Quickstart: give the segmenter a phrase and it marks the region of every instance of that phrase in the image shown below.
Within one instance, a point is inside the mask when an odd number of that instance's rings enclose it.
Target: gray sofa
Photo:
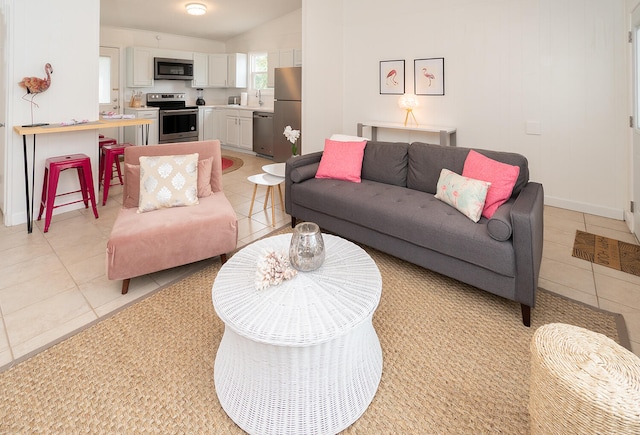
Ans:
[[[476,224],[457,210],[434,197],[441,169],[446,168],[461,175],[469,149],[417,143],[368,142],[364,152],[361,183],[314,178],[323,152],[291,158],[286,163],[286,211],[292,218],[292,227],[298,220],[315,222],[325,230],[366,245],[500,296],[521,303],[523,325],[530,326],[531,307],[534,307],[543,246],[543,188],[541,184],[529,181],[528,161],[520,154],[475,149],[491,159],[520,167],[520,173],[511,197],[489,220],[483,217]]]

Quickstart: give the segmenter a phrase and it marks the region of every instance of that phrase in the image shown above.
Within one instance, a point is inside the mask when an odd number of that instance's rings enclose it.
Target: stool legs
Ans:
[[[45,169],[39,214],[37,220],[41,220],[43,212],[46,208],[44,232],[48,232],[51,221],[54,208],[75,203],[82,201],[87,209],[90,201],[95,218],[98,218],[92,172],[90,159],[84,155],[71,155],[58,157],[47,159],[47,165]],[[76,169],[80,186],[79,190],[64,193],[57,195],[57,189],[60,173],[68,169]],[[82,194],[82,200],[74,201],[56,206],[55,201],[56,197],[79,192]]]

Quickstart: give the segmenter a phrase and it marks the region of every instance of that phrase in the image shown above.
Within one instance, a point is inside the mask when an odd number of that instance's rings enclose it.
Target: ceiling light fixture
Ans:
[[[196,3],[190,3],[186,5],[186,10],[188,14],[193,15],[202,15],[206,13],[207,9],[207,8],[204,4]]]

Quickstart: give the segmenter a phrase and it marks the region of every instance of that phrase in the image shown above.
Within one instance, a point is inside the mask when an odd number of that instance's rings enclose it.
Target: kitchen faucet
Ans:
[[[256,98],[257,96],[259,100],[258,102],[259,106],[261,106],[265,103],[262,101],[261,94],[261,90],[257,90],[256,94]]]

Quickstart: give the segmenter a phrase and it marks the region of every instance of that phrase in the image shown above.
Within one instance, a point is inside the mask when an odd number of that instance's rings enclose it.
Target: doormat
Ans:
[[[578,258],[597,264],[638,276],[640,276],[640,246],[633,244],[577,230],[573,247],[572,256]]]
[[[222,166],[223,174],[225,174],[236,170],[243,166],[243,160],[239,158],[228,156],[222,156]]]

